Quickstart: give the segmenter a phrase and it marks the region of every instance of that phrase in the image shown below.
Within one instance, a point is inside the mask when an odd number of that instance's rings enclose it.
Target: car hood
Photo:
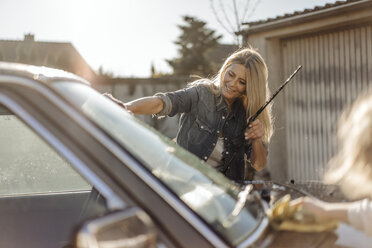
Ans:
[[[328,232],[310,232],[286,231],[279,231],[269,227],[265,232],[261,239],[257,243],[258,247],[329,247],[369,247],[372,243],[372,237],[367,236],[364,232],[356,229],[349,225],[340,222],[338,227],[336,230]],[[320,182],[313,181],[293,183],[281,183],[269,181],[247,181],[244,183],[252,183],[261,194],[263,199],[269,202],[270,207],[278,200],[285,195],[289,194],[292,200],[305,195],[315,197],[321,200],[329,202],[345,202],[350,201],[341,191],[337,185],[327,185]]]

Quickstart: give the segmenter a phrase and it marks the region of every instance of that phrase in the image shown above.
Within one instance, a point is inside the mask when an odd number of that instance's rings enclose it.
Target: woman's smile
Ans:
[[[234,92],[232,93],[237,92],[239,91],[232,89],[231,89],[227,84],[225,87],[228,92]]]
[[[223,78],[222,85],[222,92],[223,96],[228,104],[230,104],[245,93],[246,91],[246,69],[243,65],[237,64],[232,64],[232,65],[228,67]]]

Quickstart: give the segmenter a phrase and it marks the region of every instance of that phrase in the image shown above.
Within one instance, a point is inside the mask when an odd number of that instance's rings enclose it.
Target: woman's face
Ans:
[[[243,65],[239,64],[231,64],[227,69],[223,77],[221,87],[222,94],[228,104],[232,103],[246,92],[246,69]]]

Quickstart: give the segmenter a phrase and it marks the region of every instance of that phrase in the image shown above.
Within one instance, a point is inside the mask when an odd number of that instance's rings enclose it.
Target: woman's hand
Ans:
[[[245,132],[245,138],[246,140],[250,139],[254,140],[259,139],[261,140],[264,135],[264,129],[262,124],[259,119],[257,119],[251,123],[247,128]]]
[[[103,93],[103,97],[104,96],[108,98],[120,106],[126,110],[128,110],[127,106],[121,101],[112,96],[110,93]]]
[[[131,114],[144,115],[156,114],[160,112],[163,108],[164,106],[163,102],[160,97],[154,96],[144,97],[128,102],[125,103],[119,100],[114,97],[109,93],[104,93],[103,95],[111,100],[126,110]]]
[[[251,161],[251,165],[256,171],[260,171],[265,168],[267,160],[266,159],[266,152],[263,146],[262,139],[265,133],[263,126],[259,119],[257,119],[251,123],[247,128],[245,131],[245,138],[246,140],[251,139],[252,141],[252,149],[253,147],[252,153],[250,159]]]
[[[314,198],[306,197],[301,197],[291,201],[290,205],[294,207],[299,207],[303,209],[306,212],[310,214],[319,220],[325,220],[332,219],[328,216],[327,211],[327,207],[328,203],[318,200]]]
[[[291,206],[300,207],[305,211],[313,215],[316,219],[324,221],[325,220],[336,220],[348,223],[348,212],[351,207],[353,207],[353,204],[359,204],[358,202],[354,203],[355,202],[347,202],[331,203],[318,200],[314,198],[306,197],[302,197],[297,199],[296,199],[291,202]]]

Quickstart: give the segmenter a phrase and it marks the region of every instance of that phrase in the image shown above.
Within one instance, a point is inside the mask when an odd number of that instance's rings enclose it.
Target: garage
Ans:
[[[298,181],[321,180],[328,161],[337,152],[337,143],[336,136],[338,120],[343,109],[350,105],[357,96],[371,89],[372,85],[372,1],[345,1],[327,5],[308,10],[253,23],[247,23],[247,28],[244,32],[245,41],[259,50],[266,60],[269,70],[269,85],[273,93],[299,65],[303,66],[293,80],[274,101],[273,110],[275,121],[275,133],[270,145],[269,168],[272,179],[282,181],[294,180]]]

